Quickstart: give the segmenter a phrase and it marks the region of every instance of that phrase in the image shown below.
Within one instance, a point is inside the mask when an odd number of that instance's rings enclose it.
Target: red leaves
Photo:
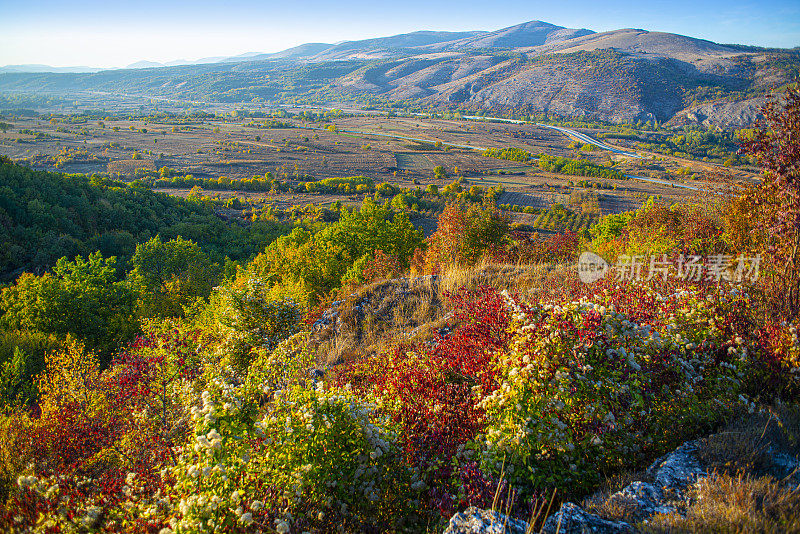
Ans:
[[[359,389],[385,399],[389,415],[401,427],[400,437],[408,463],[421,469],[433,486],[447,489],[447,480],[459,488],[464,476],[469,480],[466,499],[470,502],[485,504],[493,490],[475,465],[465,471],[458,467],[457,451],[485,430],[485,412],[476,405],[480,398],[474,386],[480,386],[481,395],[485,395],[497,388],[496,373],[490,358],[494,352],[507,350],[511,336],[509,329],[511,318],[508,304],[503,296],[492,288],[482,287],[474,291],[463,290],[450,296],[455,308],[453,320],[455,327],[451,333],[439,337],[430,345],[401,346],[391,353],[376,356],[368,361],[354,363],[339,380],[358,384]],[[446,495],[456,489],[451,487],[438,496],[432,492],[428,497],[433,506],[438,506],[444,514],[450,514],[455,504]]]
[[[87,393],[88,402],[65,402],[24,426],[17,436],[15,444],[22,454],[33,462],[35,476],[42,478],[65,476],[58,481],[58,493],[51,499],[26,491],[19,494],[16,506],[35,522],[39,513],[65,513],[75,516],[91,504],[107,510],[130,498],[131,487],[125,490],[127,474],[134,472],[140,489],[148,499],[164,484],[158,471],[168,463],[176,437],[182,435],[181,424],[184,407],[174,403],[170,389],[178,381],[195,378],[198,370],[194,365],[194,333],[174,329],[152,332],[137,339],[115,358],[109,367]],[[121,530],[158,531],[162,526],[143,520],[134,527],[118,525]],[[77,485],[81,477],[91,478],[91,484]],[[60,495],[68,495],[68,501],[59,502]]]

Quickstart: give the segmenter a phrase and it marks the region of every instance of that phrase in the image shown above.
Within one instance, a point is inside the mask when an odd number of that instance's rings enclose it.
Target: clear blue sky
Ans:
[[[306,42],[332,42],[390,35],[418,30],[492,30],[536,19],[563,26],[601,31],[630,27],[677,33],[719,42],[788,47],[800,46],[800,0],[711,0],[642,0],[638,2],[571,0],[500,0],[492,3],[484,0],[402,0],[398,2],[351,0],[328,2],[313,0],[217,0],[171,1],[143,0],[132,2],[109,0],[0,0],[0,64],[42,63],[57,66],[83,65],[108,67],[123,66],[139,60],[165,61],[252,52],[273,52]]]

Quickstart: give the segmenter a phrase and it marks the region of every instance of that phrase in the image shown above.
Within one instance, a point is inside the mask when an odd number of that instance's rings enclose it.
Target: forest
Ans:
[[[135,532],[139,533],[264,532],[442,532],[451,516],[472,506],[501,511],[539,531],[549,514],[569,501],[651,532],[800,532],[800,496],[770,464],[767,446],[795,458],[800,454],[800,227],[800,88],[766,104],[763,121],[741,142],[741,150],[762,168],[761,180],[724,195],[668,204],[652,197],[635,210],[600,215],[595,192],[584,192],[538,213],[534,230],[511,224],[507,209],[497,205],[500,189],[464,185],[460,177],[442,189],[401,189],[360,175],[301,182],[306,192],[364,192],[359,202],[311,205],[295,210],[251,207],[247,220],[225,219],[219,202],[194,195],[182,199],[105,177],[35,171],[4,158],[0,162],[0,230],[2,234],[0,308],[0,530],[18,532]],[[596,497],[690,439],[698,439],[709,466],[708,480],[690,489],[681,513],[661,513],[646,520]],[[619,178],[616,169],[542,153],[538,163],[543,170],[586,177]],[[584,284],[575,265],[586,250],[606,261],[615,275]],[[420,209],[436,213],[437,225],[427,237],[411,220]],[[746,420],[759,426],[734,444],[708,438],[746,431]],[[527,162],[532,156],[508,149],[485,155]],[[257,180],[281,187],[270,175]]]

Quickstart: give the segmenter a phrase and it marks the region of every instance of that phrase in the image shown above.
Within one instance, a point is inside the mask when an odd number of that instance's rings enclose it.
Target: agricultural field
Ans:
[[[669,204],[693,196],[700,190],[721,189],[726,182],[752,180],[749,171],[642,151],[639,159],[582,144],[562,132],[531,124],[438,119],[419,116],[390,117],[376,113],[337,112],[324,120],[307,121],[304,109],[279,110],[269,117],[219,107],[203,113],[157,113],[124,115],[122,103],[107,116],[79,114],[6,115],[3,120],[11,126],[0,135],[0,153],[33,168],[71,173],[104,173],[127,182],[140,178],[187,176],[201,180],[229,181],[235,184],[204,191],[215,198],[230,199],[236,197],[253,205],[269,203],[281,208],[308,204],[357,203],[373,191],[305,192],[302,183],[348,176],[366,176],[377,185],[385,182],[404,189],[443,187],[459,178],[463,187],[502,188],[504,195],[498,201],[517,223],[528,224],[535,218],[530,209],[543,210],[562,202],[574,191],[597,191],[598,215],[636,209],[651,195]],[[534,155],[543,153],[564,158],[578,159],[653,181],[586,178],[545,171],[533,160],[522,162],[484,156],[484,149],[514,147]],[[236,181],[266,176],[287,184],[288,190],[258,190],[236,186]],[[182,197],[189,195],[193,187],[161,181],[152,188]],[[598,139],[608,132],[583,130]]]

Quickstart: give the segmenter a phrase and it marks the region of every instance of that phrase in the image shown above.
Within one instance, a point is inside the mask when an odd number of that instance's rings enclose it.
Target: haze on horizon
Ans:
[[[287,5],[276,1],[234,0],[224,3],[205,0],[161,2],[146,0],[131,4],[98,0],[78,0],[67,5],[57,0],[34,0],[12,4],[4,0],[4,19],[0,36],[0,64],[44,64],[56,66],[122,67],[141,60],[165,62],[181,59],[192,60],[212,56],[232,56],[248,52],[274,52],[308,42],[334,42],[384,36],[421,30],[463,31],[468,30],[493,30],[536,19],[571,28],[587,28],[598,32],[630,27],[676,33],[718,42],[792,48],[800,45],[800,3],[790,0],[692,2],[688,0],[641,2],[576,0],[567,4],[539,1],[508,0],[487,9],[485,2],[447,0],[437,3],[410,0],[387,9],[382,3],[362,0],[347,0],[340,3],[302,0]]]

